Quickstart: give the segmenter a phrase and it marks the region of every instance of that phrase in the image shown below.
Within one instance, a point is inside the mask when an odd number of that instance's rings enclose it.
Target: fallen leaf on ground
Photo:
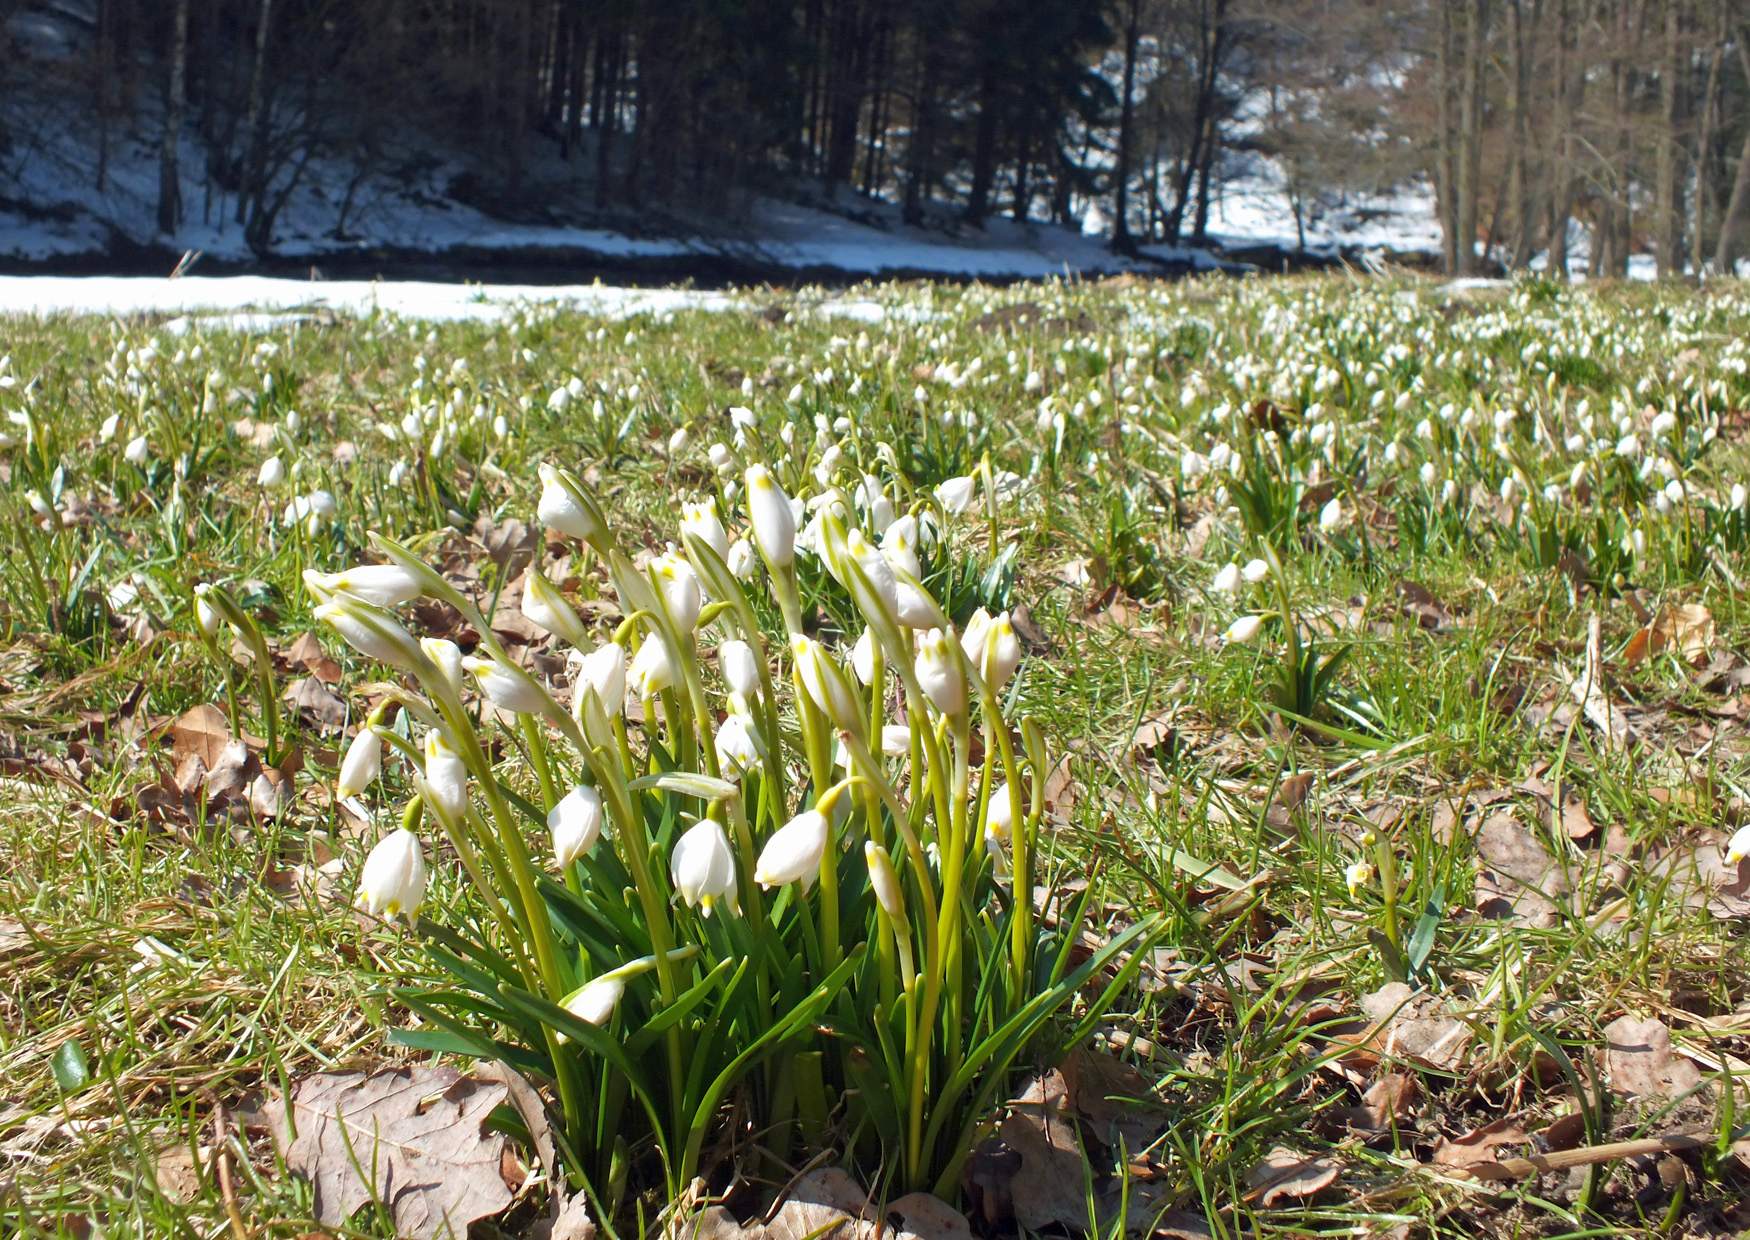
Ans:
[[[1086,1121],[1091,1136],[1114,1151],[1120,1147],[1133,1156],[1150,1147],[1169,1124],[1166,1109],[1154,1098],[1153,1083],[1140,1070],[1118,1058],[1078,1046],[1065,1060],[1061,1069],[1070,1106]]]
[[[324,732],[336,731],[342,727],[347,717],[346,703],[314,675],[295,679],[288,683],[283,693],[283,700],[292,707],[308,722]]]
[[[1700,1081],[1699,1069],[1690,1060],[1673,1055],[1669,1030],[1656,1017],[1639,1018],[1624,1014],[1605,1028],[1605,1068],[1612,1089],[1620,1093],[1652,1098],[1671,1098],[1694,1088]]]
[[[885,1215],[899,1235],[913,1235],[919,1240],[972,1240],[972,1230],[965,1216],[933,1194],[915,1192],[887,1204]]]
[[[1715,623],[1708,608],[1700,604],[1668,604],[1644,627],[1633,635],[1621,658],[1625,666],[1631,667],[1668,650],[1673,651],[1688,664],[1699,667],[1707,663],[1716,639]]]
[[[1474,838],[1479,870],[1475,891],[1475,905],[1484,916],[1540,927],[1553,926],[1559,918],[1553,898],[1565,895],[1569,889],[1566,877],[1550,857],[1540,840],[1510,809],[1490,814],[1480,825]]]
[[[1398,1059],[1442,1071],[1455,1071],[1463,1064],[1471,1039],[1470,1028],[1454,1016],[1449,1006],[1434,994],[1413,992],[1405,983],[1390,983],[1361,999],[1362,1008],[1374,1023],[1357,1041],[1357,1048],[1387,1060]]]
[[[504,1136],[482,1132],[483,1121],[508,1096],[504,1084],[479,1082],[448,1068],[415,1068],[317,1073],[296,1081],[289,1096],[271,1101],[267,1111],[274,1138],[289,1168],[312,1183],[315,1216],[324,1226],[339,1226],[365,1204],[378,1199],[391,1211],[399,1235],[424,1240],[442,1236],[463,1240],[471,1221],[500,1213],[513,1199],[500,1170],[508,1143]]]
[[[1063,1073],[1054,1069],[1034,1078],[1011,1105],[998,1134],[1020,1157],[1020,1167],[1010,1187],[1015,1220],[1026,1228],[1037,1230],[1059,1224],[1073,1228],[1086,1228],[1090,1223],[1084,1185],[1087,1165],[1077,1136],[1074,1110]]]
[[[305,631],[283,651],[283,657],[289,666],[303,671],[328,685],[338,684],[342,678],[342,669],[338,662],[327,655],[313,634]]]
[[[1315,1196],[1336,1182],[1340,1171],[1339,1165],[1328,1157],[1305,1154],[1278,1145],[1273,1149],[1248,1173],[1247,1182],[1251,1197],[1268,1209],[1286,1199],[1305,1199]]]
[[[1433,1166],[1467,1171],[1481,1165],[1495,1162],[1499,1147],[1526,1143],[1530,1138],[1514,1116],[1503,1116],[1456,1139],[1439,1138],[1429,1160]]]
[[[868,1211],[867,1197],[846,1172],[836,1167],[826,1167],[805,1174],[794,1184],[772,1218],[758,1233],[766,1240],[873,1240],[874,1224],[862,1216]]]
[[[166,1148],[159,1153],[154,1170],[154,1178],[159,1191],[172,1202],[182,1205],[190,1204],[200,1196],[202,1189],[201,1169],[197,1164],[194,1152],[188,1146],[179,1144]]]
[[[171,724],[168,732],[171,742],[173,755],[179,762],[190,754],[199,757],[210,771],[218,766],[223,751],[232,739],[228,720],[223,710],[211,704],[201,704],[187,710]]]

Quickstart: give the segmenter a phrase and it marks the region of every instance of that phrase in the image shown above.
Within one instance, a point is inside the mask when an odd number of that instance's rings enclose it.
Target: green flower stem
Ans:
[[[560,798],[540,722],[534,715],[522,714],[517,719],[540,785],[544,810],[550,813],[557,804]]]
[[[1010,805],[1011,837],[1010,841],[1013,906],[1011,912],[1011,962],[1013,993],[1018,997],[1026,993],[1032,954],[1032,887],[1030,873],[1031,858],[1029,833],[1041,809],[1040,798],[1036,791],[1031,812],[1023,816],[1019,804]],[[1012,737],[994,693],[982,682],[980,688],[985,723],[986,759],[981,789],[980,830],[987,820],[991,781],[991,742],[993,737],[1012,801],[1018,801],[1020,784]]]
[[[831,732],[829,722],[807,695],[798,671],[793,670],[792,675],[800,723],[809,765],[813,797],[818,802],[826,793],[832,778]],[[822,958],[824,969],[829,972],[836,967],[841,958],[839,935],[837,862],[838,858],[838,838],[829,813],[826,843],[820,865],[820,922],[822,937]]]

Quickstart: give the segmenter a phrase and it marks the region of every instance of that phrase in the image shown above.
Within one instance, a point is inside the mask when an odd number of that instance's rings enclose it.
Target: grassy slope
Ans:
[[[1417,1220],[1453,1234],[1581,1229],[1573,1184],[1550,1175],[1493,1196],[1408,1170],[1434,1143],[1520,1108],[1545,1118],[1564,1110],[1560,1077],[1539,1077],[1537,1034],[1556,1038],[1584,1063],[1619,1014],[1656,1014],[1707,1055],[1743,1064],[1743,934],[1661,874],[1660,857],[1716,849],[1740,808],[1746,754],[1733,693],[1710,692],[1670,653],[1630,667],[1618,656],[1646,613],[1678,600],[1710,608],[1721,652],[1750,649],[1750,627],[1732,580],[1745,569],[1742,520],[1707,554],[1683,533],[1742,473],[1743,337],[1750,305],[1724,295],[1630,290],[1446,304],[1430,289],[1327,281],[954,291],[915,286],[878,295],[925,311],[876,326],[750,312],[609,324],[535,310],[502,327],[336,322],[253,336],[155,337],[152,323],[8,322],[12,409],[32,398],[36,437],[5,452],[0,517],[0,940],[9,983],[0,989],[0,1148],[18,1194],[0,1193],[0,1217],[25,1234],[213,1234],[225,1224],[225,1197],[209,1179],[185,1205],[151,1186],[163,1147],[212,1141],[214,1104],[238,1105],[260,1084],[337,1063],[383,1061],[386,1029],[405,1018],[379,998],[383,969],[418,966],[410,941],[359,926],[345,905],[364,845],[314,790],[332,771],[334,739],[306,733],[299,801],[275,824],[149,820],[135,800],[172,765],[162,743],[130,734],[224,695],[223,675],[195,637],[185,600],[197,580],[232,582],[285,646],[312,626],[299,570],[353,562],[369,528],[406,532],[532,517],[536,460],[594,465],[632,544],[673,528],[676,494],[705,484],[704,446],[728,433],[725,406],[744,403],[809,443],[813,413],[850,419],[846,455],[873,463],[884,439],[919,487],[968,471],[985,452],[1032,483],[1000,516],[1000,541],[1019,543],[1013,601],[1027,606],[1043,640],[1017,690],[1073,764],[1055,847],[1067,872],[1096,875],[1113,904],[1160,902],[1177,911],[1172,958],[1118,1029],[1146,1037],[1175,1123],[1159,1150],[1161,1197],[1235,1230],[1337,1231]],[[1423,974],[1472,1024],[1476,1042],[1462,1071],[1430,1074],[1398,1132],[1364,1143],[1335,1117],[1367,1082],[1322,1066],[1336,1019],[1388,979],[1368,932],[1385,923],[1377,883],[1351,899],[1342,876],[1370,824],[1393,840],[1403,869],[1405,926],[1437,895],[1445,906]],[[1187,484],[1181,454],[1294,423],[1316,399],[1337,427],[1328,463],[1295,450],[1311,499],[1261,498],[1297,529],[1282,541],[1293,608],[1352,648],[1313,734],[1285,729],[1265,691],[1283,636],[1272,622],[1254,648],[1214,640],[1236,614],[1273,603],[1265,585],[1245,586],[1245,605],[1210,591],[1215,569],[1259,545],[1213,484]],[[1631,416],[1679,397],[1689,502],[1658,518],[1649,485],[1601,454],[1589,497],[1551,502],[1604,585],[1581,587],[1496,499],[1508,464],[1488,446],[1496,410],[1520,410],[1505,438],[1532,484],[1567,483],[1583,398],[1602,423],[1614,400]],[[1441,801],[1504,793],[1463,821],[1512,808],[1577,895],[1540,927],[1471,913],[1477,863],[1467,833],[1441,830]],[[1557,710],[1597,613],[1615,697],[1641,736],[1626,754]],[[1346,1147],[1341,1191],[1263,1208],[1245,1174],[1275,1144]],[[236,1170],[235,1201],[249,1227],[292,1236],[308,1228],[303,1191],[263,1162]],[[398,486],[387,473],[408,451],[373,428],[461,389],[461,429]],[[1748,1182],[1734,1161],[1692,1154],[1677,1227],[1716,1233]],[[1622,1167],[1596,1198],[1611,1228],[1657,1227],[1673,1199],[1644,1168]],[[1714,1106],[1619,1106],[1600,1135],[1722,1129]],[[1437,459],[1460,487],[1450,505],[1426,504],[1415,424],[1454,404]],[[1597,830],[1579,843],[1552,832],[1527,776],[1578,794]],[[335,493],[341,519],[309,537],[273,523],[295,488]],[[57,467],[73,520],[58,531],[29,516],[25,490],[53,491]],[[344,860],[330,899],[300,895],[292,868],[328,858]],[[299,466],[295,487],[264,497],[255,470],[273,450]],[[1719,438],[1702,450],[1695,390],[1718,381]],[[1425,629],[1402,608],[1402,582],[1425,586],[1442,623]],[[123,462],[121,444],[143,427],[154,451],[146,471]],[[1344,500],[1347,527],[1321,534],[1315,512],[1329,493]],[[1610,544],[1639,524],[1646,552],[1611,568]],[[1196,877],[1204,864],[1251,883],[1236,897]],[[574,374],[587,395],[555,413],[546,395]],[[273,448],[238,435],[240,418],[279,428]],[[1314,775],[1304,802],[1271,795],[1299,771]],[[86,1063],[92,1082],[64,1095],[51,1067],[71,1071]],[[1061,433],[1035,419],[1046,393],[1066,415]],[[372,673],[324,637],[354,686]],[[692,441],[671,460],[665,444],[680,424]],[[458,889],[439,864],[437,909]],[[100,444],[99,424],[119,411],[124,426]],[[1476,402],[1476,431],[1459,434],[1458,415]],[[104,597],[129,577],[138,600]],[[1319,365],[1341,380],[1315,393]]]

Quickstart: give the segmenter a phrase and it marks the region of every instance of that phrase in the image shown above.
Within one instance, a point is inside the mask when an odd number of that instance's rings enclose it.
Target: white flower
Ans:
[[[331,626],[350,645],[366,657],[412,672],[418,668],[421,658],[419,645],[394,619],[391,614],[352,596],[342,594],[315,609],[314,616]]]
[[[890,758],[904,758],[909,755],[911,737],[910,728],[902,724],[884,724],[881,733],[881,748],[884,755]]]
[[[222,623],[222,616],[207,598],[212,586],[206,583],[199,583],[194,588],[194,597],[197,623],[201,631],[206,637],[211,638],[217,634]]]
[[[521,607],[522,614],[538,627],[575,646],[580,645],[588,636],[582,621],[554,584],[531,564],[525,575]]]
[[[789,500],[765,466],[758,464],[748,467],[745,476],[748,512],[755,540],[764,556],[775,569],[783,569],[793,563],[797,528],[797,522]]]
[[[1345,867],[1344,875],[1350,898],[1354,899],[1361,888],[1371,884],[1375,874],[1373,865],[1365,860],[1358,860]]]
[[[904,920],[905,912],[902,884],[888,853],[876,842],[869,840],[864,843],[864,852],[872,889],[882,910],[891,920],[898,922]]]
[[[915,669],[917,678],[927,697],[945,715],[956,715],[965,709],[967,689],[963,669],[960,663],[961,654],[948,633],[937,627],[925,632],[920,640]]]
[[[1729,839],[1726,850],[1725,863],[1728,868],[1737,865],[1750,855],[1750,825],[1745,825],[1737,830]]]
[[[868,541],[859,529],[853,528],[847,532],[844,544],[845,551],[867,579],[879,603],[885,610],[885,619],[892,624],[898,617],[898,597],[899,587],[892,566],[879,549]],[[848,567],[846,574],[834,573],[849,590]]]
[[[992,692],[999,692],[1008,682],[1022,660],[1022,651],[1008,612],[1004,612],[993,618],[980,607],[969,620],[961,639],[962,648]]]
[[[730,545],[726,559],[726,564],[732,574],[739,580],[745,581],[751,577],[756,567],[756,558],[752,544],[745,538],[739,538]]]
[[[360,729],[347,748],[340,766],[335,791],[336,798],[343,800],[359,795],[380,776],[382,765],[381,757],[382,741],[369,726]]]
[[[564,1000],[563,1007],[574,1016],[588,1024],[601,1027],[611,1018],[625,992],[625,979],[610,972],[587,983]]]
[[[433,637],[427,637],[419,639],[419,647],[437,669],[444,682],[453,694],[460,695],[463,678],[463,655],[456,643],[448,639]]]
[[[1322,507],[1319,518],[1319,525],[1321,532],[1329,533],[1335,531],[1344,523],[1345,515],[1340,499],[1333,498]]]
[[[380,607],[391,608],[418,597],[422,593],[420,579],[401,566],[393,564],[355,566],[336,573],[324,574],[308,569],[304,576],[309,585],[328,594],[349,594]]]
[[[921,566],[917,550],[919,535],[919,526],[915,516],[908,514],[895,519],[882,535],[881,544],[882,553],[897,572],[903,572],[915,579],[921,577]]]
[[[641,698],[652,697],[677,683],[679,674],[667,645],[658,634],[650,634],[645,639],[632,659],[629,671],[631,682]]]
[[[458,820],[465,814],[468,797],[466,764],[438,731],[432,730],[426,736],[423,781],[433,806],[442,816],[452,821]]]
[[[1014,821],[1016,796],[1009,782],[1005,781],[995,787],[992,791],[985,821],[985,835],[1005,843],[1011,838]]]
[[[728,535],[714,505],[707,501],[689,501],[682,504],[681,528],[683,533],[691,534],[710,547],[721,558],[727,559],[730,547]]]
[[[368,855],[361,872],[358,905],[373,916],[392,917],[403,914],[411,922],[423,902],[428,876],[420,842],[413,832],[400,827],[379,842]]]
[[[1743,511],[1750,502],[1750,490],[1742,482],[1732,484],[1729,495],[1731,509]]]
[[[474,675],[484,695],[498,707],[519,714],[542,714],[547,710],[548,696],[528,674],[507,663],[489,657],[469,656],[462,661],[462,666]]]
[[[860,727],[863,710],[857,695],[840,668],[818,641],[798,634],[791,642],[791,651],[802,687],[817,708],[839,727],[854,731]]]
[[[678,427],[670,436],[668,442],[668,451],[671,456],[677,455],[683,451],[689,442],[690,436],[688,430],[684,427]]]
[[[627,663],[624,648],[615,642],[608,642],[589,654],[579,659],[573,682],[573,693],[580,702],[583,689],[594,691],[607,715],[611,718],[623,712],[627,677]]]
[[[875,644],[872,630],[867,625],[852,647],[850,658],[851,667],[859,682],[866,686],[872,685],[875,677]]]
[[[287,476],[285,464],[279,456],[273,456],[264,461],[258,470],[258,485],[265,489],[276,489],[283,484]]]
[[[133,438],[124,446],[123,458],[129,463],[142,468],[150,458],[150,445],[148,440],[143,434]]]
[[[961,515],[969,511],[974,504],[976,487],[976,476],[967,475],[950,479],[939,484],[934,489],[934,496],[945,512],[950,515]]]
[[[718,660],[720,669],[731,692],[744,699],[751,699],[758,691],[760,684],[759,661],[753,649],[747,642],[737,639],[723,641],[718,648]]]
[[[601,797],[595,789],[584,785],[579,785],[570,790],[547,815],[547,825],[551,833],[556,866],[562,870],[591,849],[601,835],[603,823],[603,806]]]
[[[650,571],[673,623],[681,634],[690,633],[696,628],[703,603],[702,592],[698,578],[690,563],[678,555],[668,552],[651,562]]]
[[[1218,571],[1211,582],[1213,590],[1223,593],[1231,593],[1237,589],[1240,583],[1241,575],[1240,569],[1237,563],[1229,562]]]
[[[543,488],[537,507],[537,515],[542,524],[564,535],[589,542],[598,540],[606,535],[598,511],[585,497],[579,484],[572,477],[548,464],[539,465],[538,472]]]
[[[799,881],[806,891],[819,874],[828,838],[830,825],[826,816],[813,808],[797,815],[773,834],[762,851],[755,868],[755,881],[766,888]]]
[[[733,912],[737,905],[734,858],[721,825],[713,820],[705,818],[691,828],[676,842],[671,858],[671,881],[687,905],[697,906],[707,918],[718,902],[725,903]]]
[[[1227,628],[1222,637],[1223,643],[1243,645],[1249,644],[1258,634],[1262,626],[1264,616],[1253,614],[1239,617]]]
[[[1253,558],[1241,570],[1241,575],[1244,581],[1255,584],[1269,575],[1269,564],[1261,558]]]
[[[735,778],[757,766],[762,758],[753,728],[747,716],[734,712],[726,717],[715,733],[714,745],[720,766],[723,770],[726,778]]]

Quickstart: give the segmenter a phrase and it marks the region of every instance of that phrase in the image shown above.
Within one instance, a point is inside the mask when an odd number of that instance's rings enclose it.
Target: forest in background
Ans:
[[[1000,215],[1073,224],[1103,221],[1115,250],[1202,242],[1223,181],[1245,169],[1270,168],[1297,225],[1344,196],[1416,189],[1435,204],[1446,270],[1461,274],[1533,265],[1621,275],[1633,253],[1652,253],[1661,272],[1730,268],[1745,249],[1750,200],[1750,6],[1742,0],[674,0],[22,0],[0,0],[0,28],[17,45],[18,15],[49,10],[83,32],[70,53],[46,58],[21,45],[4,48],[0,91],[55,90],[79,101],[101,152],[143,114],[154,118],[159,152],[158,228],[169,234],[191,213],[231,212],[258,253],[271,252],[276,218],[314,163],[340,161],[355,169],[353,189],[396,178],[437,139],[458,164],[453,195],[508,220],[540,201],[555,162],[588,178],[577,213],[633,220],[731,219],[755,197],[806,194],[854,211],[859,200],[898,204],[907,223],[965,231]],[[195,141],[204,153],[199,202],[181,165]],[[336,204],[335,236],[346,234],[352,188]]]

